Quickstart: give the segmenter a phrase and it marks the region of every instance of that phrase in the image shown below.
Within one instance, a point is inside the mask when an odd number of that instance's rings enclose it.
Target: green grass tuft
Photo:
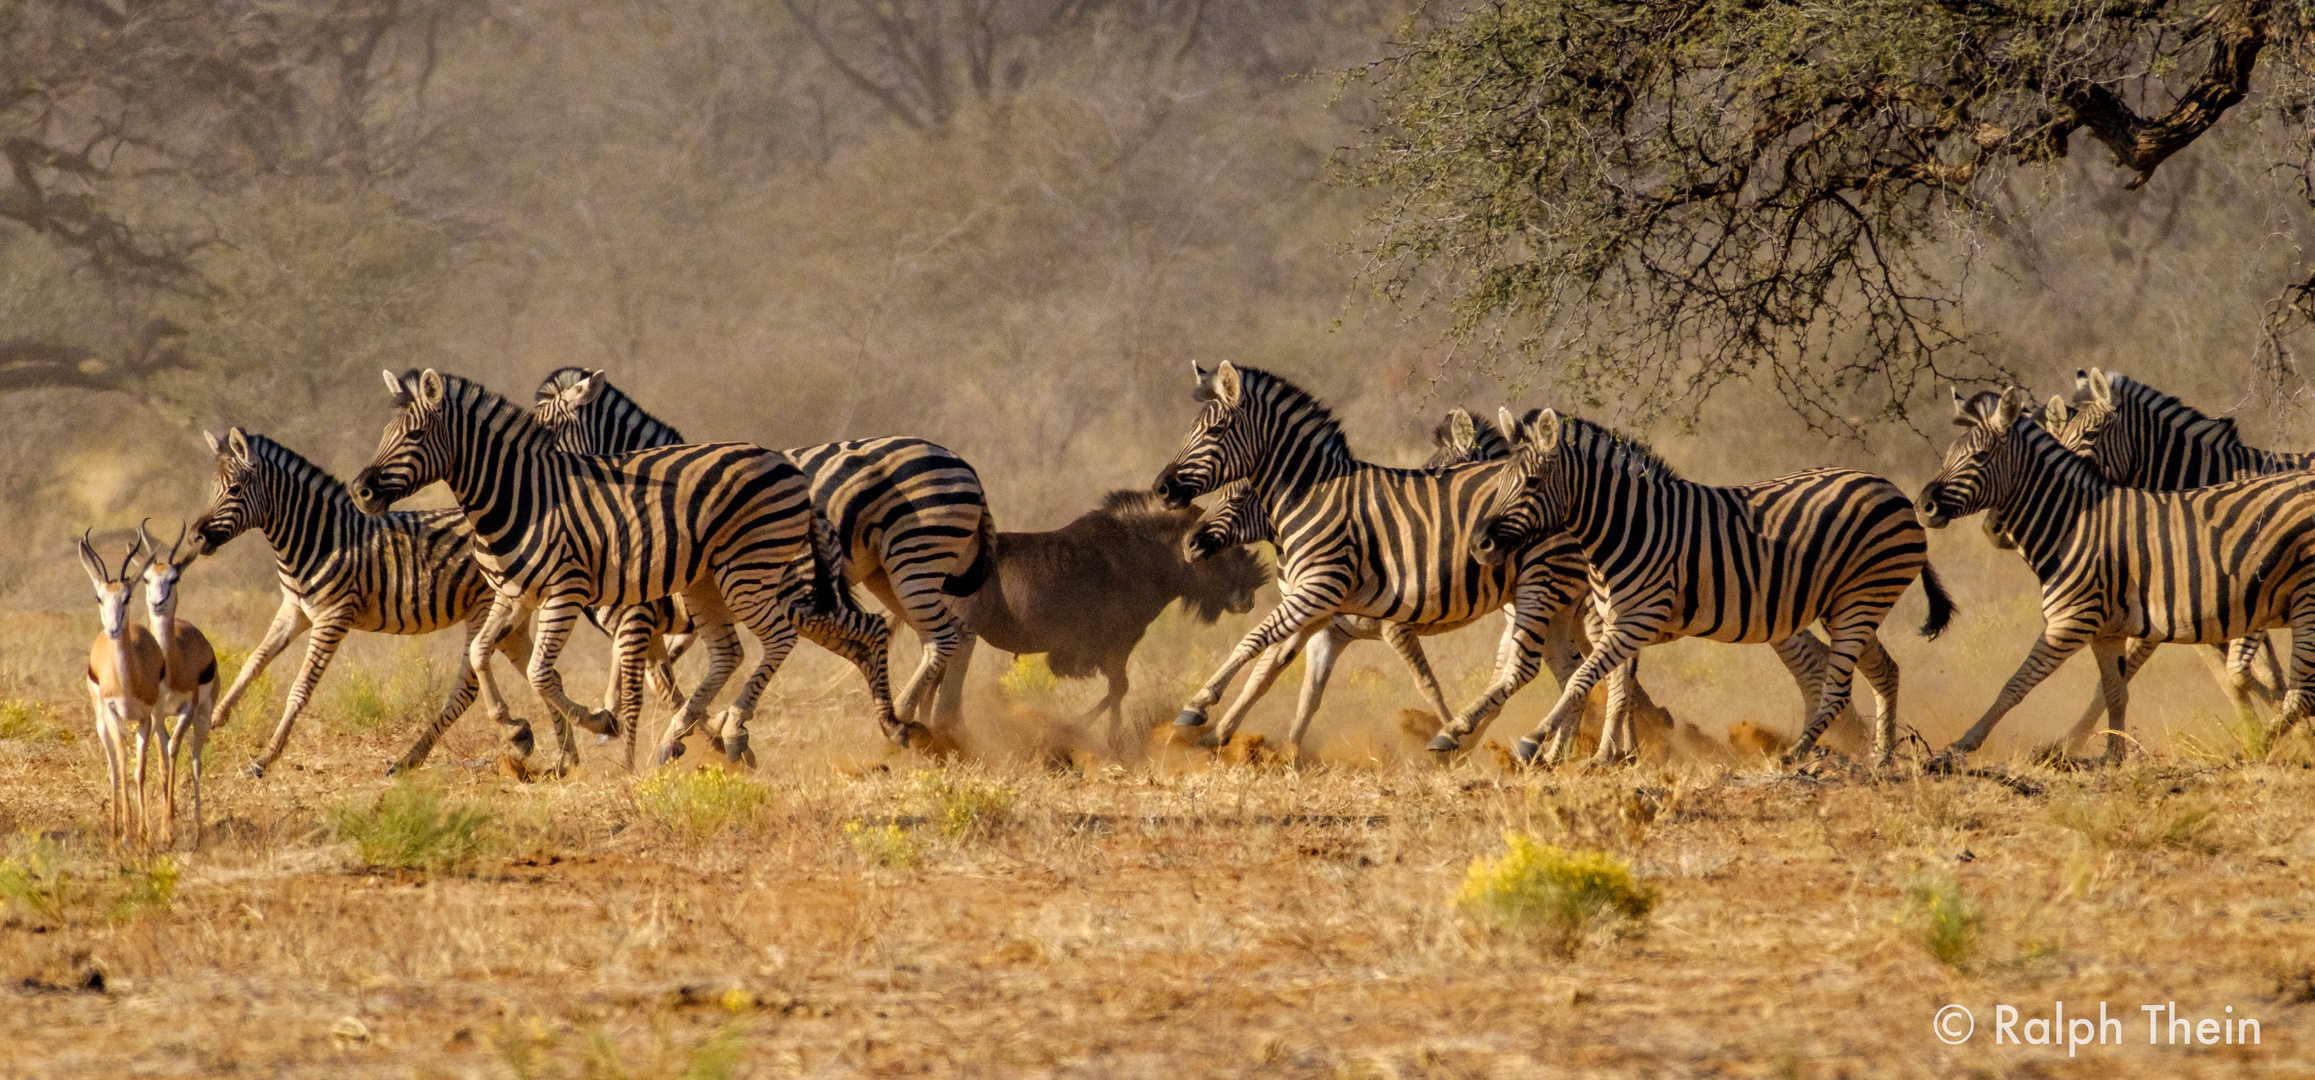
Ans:
[[[471,805],[444,806],[444,791],[435,783],[405,775],[372,800],[347,802],[334,808],[329,815],[331,833],[336,839],[351,843],[364,866],[446,872],[462,868],[481,855],[491,843],[490,816],[486,809]]]
[[[675,832],[693,839],[703,839],[750,818],[762,807],[769,793],[764,786],[737,773],[719,768],[664,770],[640,782],[634,792],[639,812]]]
[[[1011,788],[996,784],[975,782],[941,770],[919,770],[913,774],[907,802],[912,813],[922,816],[947,839],[956,840],[990,835],[1008,821],[1015,794]]]
[[[921,848],[909,830],[897,823],[873,824],[854,819],[843,826],[843,833],[857,854],[870,863],[892,869],[907,869],[920,864],[923,854]]]
[[[1905,918],[1915,937],[1933,957],[1950,967],[1959,967],[1975,949],[1982,930],[1984,917],[1981,909],[1967,898],[1958,879],[1948,879],[1917,884],[1907,891],[1908,903]]]

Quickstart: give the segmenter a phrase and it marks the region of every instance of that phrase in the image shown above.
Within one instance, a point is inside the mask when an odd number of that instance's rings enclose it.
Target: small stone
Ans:
[[[330,1029],[331,1036],[338,1041],[346,1043],[365,1043],[371,1040],[372,1032],[365,1023],[353,1016],[345,1016],[334,1022]]]

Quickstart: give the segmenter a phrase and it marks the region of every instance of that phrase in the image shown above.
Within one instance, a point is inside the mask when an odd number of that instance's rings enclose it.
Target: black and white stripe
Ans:
[[[2027,412],[2026,396],[2016,389],[1955,401],[1962,436],[1949,448],[1942,467],[1921,493],[1927,522],[1933,526],[1981,510],[1997,510],[2041,584],[2045,630],[1983,718],[1953,744],[1954,751],[1976,751],[2002,717],[2063,661],[2087,644],[2096,655],[2109,719],[2107,757],[2120,758],[2128,692],[2126,642],[2132,638],[2155,643],[2220,643],[2288,624],[2292,630],[2292,654],[2282,708],[2284,732],[2310,709],[2309,679],[2315,672],[2315,472],[2292,471],[2177,492],[2157,492],[2114,485],[2097,465],[2061,443]]]
[[[1927,636],[1944,629],[1952,606],[1927,566],[1925,536],[1910,501],[1888,480],[1847,469],[1819,469],[1741,487],[1715,487],[1682,480],[1642,444],[1594,424],[1547,411],[1517,430],[1518,451],[1502,473],[1492,506],[1473,533],[1474,556],[1491,560],[1520,549],[1542,533],[1565,531],[1576,539],[1589,563],[1593,596],[1609,625],[1543,722],[1518,748],[1522,759],[1531,759],[1551,736],[1546,760],[1555,760],[1573,731],[1578,705],[1595,680],[1649,645],[1689,636],[1729,642],[1778,642],[1821,622],[1830,638],[1820,691],[1791,756],[1805,754],[1849,699],[1852,672],[1863,669],[1878,698],[1874,756],[1886,762],[1893,748],[1898,668],[1882,652],[1876,635],[1887,612],[1918,575],[1931,599]]]
[[[815,542],[808,481],[784,456],[761,447],[732,443],[671,446],[613,457],[563,452],[529,411],[473,382],[428,371],[386,377],[398,405],[376,455],[351,486],[356,507],[373,514],[431,482],[444,480],[475,531],[475,558],[493,592],[492,608],[476,641],[478,651],[506,632],[524,598],[539,604],[529,675],[556,718],[559,768],[575,751],[569,724],[587,714],[565,695],[554,663],[583,607],[630,608],[678,595],[710,641],[736,618],[762,643],[763,658],[722,725],[727,756],[744,761],[748,752],[745,725],[763,687],[802,633],[856,663],[868,683],[881,729],[903,742],[908,734],[892,715],[885,671],[890,626],[845,604],[827,562],[842,555]],[[727,673],[711,670],[662,739],[661,760],[703,714]],[[632,739],[640,695],[641,654],[623,651],[622,727]]]
[[[263,532],[275,553],[282,598],[276,617],[215,708],[213,727],[224,725],[241,696],[297,634],[312,629],[305,655],[273,735],[249,772],[258,777],[281,756],[298,717],[348,632],[421,635],[463,623],[470,644],[488,612],[488,586],[471,556],[472,532],[458,509],[387,513],[373,518],[358,511],[342,482],[293,451],[263,436],[232,427],[223,439],[209,437],[218,460],[211,503],[192,526],[206,556],[251,528]],[[528,755],[533,735],[527,722],[510,715],[485,664],[477,666],[463,648],[451,696],[395,768],[411,768],[423,761],[440,735],[466,711],[479,689],[487,715],[505,727],[518,752]],[[529,636],[518,629],[497,644],[520,667],[529,661]]]
[[[977,472],[959,456],[926,439],[885,437],[797,447],[784,452],[808,476],[814,509],[846,541],[848,580],[864,587],[915,629],[923,646],[922,660],[898,699],[899,714],[912,718],[931,713],[934,689],[963,638],[963,622],[953,600],[975,592],[987,576],[994,525]],[[595,454],[620,453],[682,442],[678,430],[654,417],[609,383],[603,372],[567,367],[550,374],[536,393],[533,413],[567,452]]]

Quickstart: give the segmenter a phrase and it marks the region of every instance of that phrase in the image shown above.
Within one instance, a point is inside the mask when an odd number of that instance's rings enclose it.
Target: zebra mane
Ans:
[[[1566,440],[1571,444],[1581,442],[1607,449],[1607,462],[1636,477],[1645,477],[1662,480],[1679,480],[1684,479],[1646,443],[1627,433],[1578,417],[1562,417],[1561,423],[1574,429]]]
[[[539,424],[531,410],[524,409],[479,381],[451,374],[438,372],[443,382],[445,402],[457,402],[476,407],[485,415],[502,411],[521,417],[507,434],[519,436],[526,434],[552,442],[553,434]],[[398,405],[407,404],[422,375],[422,369],[410,368],[399,379],[404,390],[394,398]]]
[[[2118,373],[2108,372],[2107,379],[2115,398],[2118,412],[2126,405],[2141,411],[2160,427],[2177,432],[2190,441],[2223,448],[2243,446],[2233,418],[2213,417],[2185,403],[2179,398]]]
[[[263,435],[244,432],[251,461],[258,462],[284,475],[293,483],[322,492],[328,498],[350,502],[344,483],[333,475],[289,448]]]
[[[1241,377],[1244,399],[1267,398],[1277,403],[1282,416],[1300,415],[1309,418],[1312,442],[1322,451],[1347,460],[1354,457],[1341,431],[1339,422],[1330,409],[1316,397],[1289,380],[1261,369],[1242,366],[1236,368]]]

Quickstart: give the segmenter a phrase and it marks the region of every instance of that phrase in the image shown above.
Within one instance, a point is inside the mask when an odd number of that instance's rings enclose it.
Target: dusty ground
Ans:
[[[20,868],[51,833],[82,897],[47,915],[14,903],[0,932],[0,1076],[245,1075],[441,1076],[1130,1075],[1522,1076],[1529,1075],[2306,1075],[2315,1054],[2315,830],[2315,775],[2299,761],[2242,768],[2165,752],[2107,776],[2020,771],[2041,794],[1978,778],[1770,779],[1762,767],[1646,767],[1603,774],[1505,775],[1483,756],[1450,770],[1394,761],[1290,770],[1177,755],[1076,773],[1003,760],[939,765],[907,755],[826,756],[842,707],[790,707],[761,725],[763,801],[700,833],[645,805],[598,748],[577,778],[525,786],[487,767],[488,733],[466,728],[429,774],[450,801],[485,807],[495,848],[465,869],[434,873],[370,870],[326,828],[331,807],[374,801],[399,732],[308,739],[271,778],[213,783],[211,846],[172,857],[181,875],[167,904],[119,904],[134,883],[98,842],[100,768],[87,743],[51,734],[0,741],[0,827]],[[1469,862],[1498,852],[1507,829],[1623,854],[1662,897],[1645,937],[1592,936],[1572,957],[1472,929],[1452,903]],[[2062,999],[2070,1016],[2106,1003],[2126,1042],[2078,1049],[1993,1044],[1993,1005],[2044,1017]],[[1911,887],[1956,880],[1983,924],[1957,965],[1931,956]],[[2258,1046],[2147,1046],[2141,1004],[2169,1002],[2184,1016],[2258,1017]],[[1972,1008],[1978,1032],[1959,1047],[1934,1038],[1931,1017],[1948,1002]],[[942,829],[942,791],[984,799],[960,836]]]

